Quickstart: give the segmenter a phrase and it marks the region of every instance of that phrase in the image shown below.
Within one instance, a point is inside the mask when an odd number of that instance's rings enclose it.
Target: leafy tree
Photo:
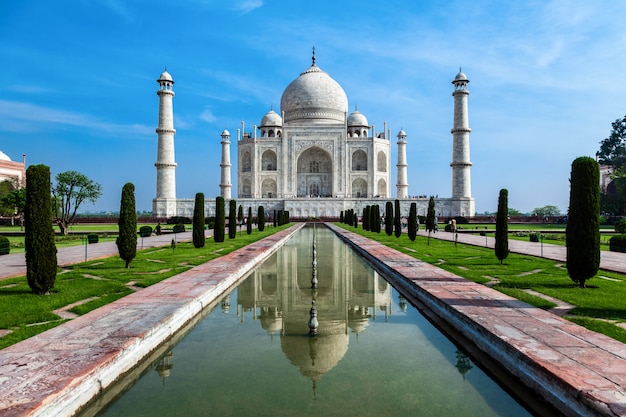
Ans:
[[[414,241],[416,238],[418,228],[417,219],[417,210],[416,203],[412,202],[410,206],[407,228],[407,233],[410,240]]]
[[[84,201],[89,201],[93,203],[102,195],[100,184],[96,183],[83,174],[76,171],[68,171],[57,174],[55,178],[56,182],[52,189],[52,193],[55,201],[57,217],[56,221],[63,235],[68,236],[69,228],[73,221],[79,208]]]
[[[26,201],[24,214],[25,226],[25,257],[27,269],[27,281],[34,294],[46,294],[54,286],[57,270],[57,251],[55,246],[54,233],[52,225],[52,208],[50,192],[50,170],[48,166],[42,165],[30,165],[26,172],[27,183],[26,192]]]
[[[498,209],[496,217],[495,248],[494,248],[496,257],[499,259],[502,265],[504,259],[508,256],[509,252],[508,243],[508,190],[505,189],[501,189],[499,194],[498,203]]]
[[[248,215],[246,224],[246,228],[247,234],[251,234],[252,232],[252,207],[249,207],[248,211]]]
[[[508,214],[511,216],[521,216],[525,214],[514,208],[509,207],[508,209],[507,207]]]
[[[14,214],[15,206],[13,206],[8,202],[6,201],[6,197],[12,192],[16,189],[16,188],[13,182],[8,180],[3,180],[5,181],[0,181],[0,215],[7,216],[11,216]]]
[[[122,191],[120,209],[120,214],[118,222],[119,230],[119,235],[116,241],[120,258],[126,262],[126,268],[130,268],[131,261],[136,257],[137,237],[137,219],[134,190],[135,190],[133,183],[126,183],[123,187]]]
[[[194,212],[193,217],[193,229],[192,236],[193,244],[195,248],[201,248],[205,246],[205,217],[204,208],[205,198],[203,193],[197,193],[195,196]]]
[[[401,236],[402,232],[401,218],[400,209],[400,203],[399,199],[395,199],[394,214],[394,231],[395,237],[399,238]]]
[[[609,136],[600,142],[600,148],[597,154],[599,163],[613,166],[615,168],[622,168],[626,163],[626,115],[621,119],[616,119],[612,124],[612,129]]]
[[[258,209],[258,230],[262,232],[263,230],[264,232],[265,222],[265,211],[263,206],[259,206]],[[281,225],[283,224],[285,223],[281,223]]]
[[[391,201],[387,201],[389,202],[386,202],[385,211],[385,233],[389,236],[391,236],[393,232],[393,204]]]
[[[435,203],[434,198],[432,195],[429,200],[427,211],[426,222],[426,229],[429,233],[433,231],[435,228],[435,219],[436,215],[435,208]]]
[[[598,272],[600,261],[600,234],[599,230],[600,204],[600,188],[599,165],[592,157],[579,157],[574,160],[572,164],[570,183],[571,187],[566,235],[566,244],[567,248],[566,261],[568,273],[572,280],[584,289],[586,281]]]
[[[237,228],[237,217],[236,219],[237,211],[236,199],[231,199],[229,203],[229,214],[228,235],[230,240],[236,237]]]
[[[16,216],[21,217],[24,212],[26,201],[26,189],[24,188],[12,189],[8,194],[3,197],[2,202],[3,206],[7,208],[8,214],[12,216],[12,220]]]
[[[217,196],[216,199],[216,210],[215,227],[213,236],[216,243],[224,242],[225,236],[225,202],[223,196]]]
[[[557,206],[552,205],[548,205],[543,207],[537,208],[534,209],[531,214],[535,216],[545,217],[546,216],[558,216],[561,214],[560,211]]]

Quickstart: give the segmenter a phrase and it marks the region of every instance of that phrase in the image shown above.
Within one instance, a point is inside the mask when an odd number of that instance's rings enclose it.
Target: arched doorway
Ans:
[[[332,176],[332,158],[327,152],[320,148],[314,146],[303,151],[298,158],[297,165],[297,197],[329,197],[333,195],[332,190],[333,177]]]

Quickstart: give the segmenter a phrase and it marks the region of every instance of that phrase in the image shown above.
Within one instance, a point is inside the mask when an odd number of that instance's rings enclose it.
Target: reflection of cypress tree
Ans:
[[[473,367],[472,363],[470,358],[461,351],[457,350],[455,351],[457,362],[455,366],[463,377],[465,381],[465,376]]]

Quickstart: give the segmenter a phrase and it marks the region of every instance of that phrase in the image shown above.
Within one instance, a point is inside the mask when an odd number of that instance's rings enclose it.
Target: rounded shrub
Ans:
[[[141,237],[147,237],[151,236],[153,230],[151,226],[145,225],[143,226],[141,226],[139,230],[139,233]]]
[[[98,243],[99,239],[99,237],[97,233],[88,233],[87,238],[89,244],[91,244]]]
[[[609,243],[609,247],[610,251],[615,252],[617,252],[626,253],[626,235],[621,235],[617,236],[614,236],[610,238]]]
[[[9,239],[5,236],[0,236],[0,255],[2,255],[9,254],[10,250],[10,243]]]
[[[625,219],[621,219],[615,222],[614,229],[615,227],[615,232],[620,233],[626,233],[626,217]]]

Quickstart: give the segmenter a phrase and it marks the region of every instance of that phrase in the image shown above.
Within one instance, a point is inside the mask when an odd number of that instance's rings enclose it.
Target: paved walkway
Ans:
[[[525,241],[514,239],[509,239],[508,244],[511,252],[541,257],[564,262],[566,261],[566,247],[563,245],[558,245],[546,243]],[[456,234],[444,231],[440,231],[436,233],[431,233],[432,238],[454,241],[456,236],[457,242],[486,247],[494,249],[495,239],[493,235],[490,237],[480,236],[477,232],[476,234],[464,232]],[[602,250],[601,255],[600,269],[626,274],[626,253],[612,252]],[[421,230],[417,233],[422,236],[427,236],[428,234],[425,230]]]
[[[58,248],[57,253],[57,262],[59,266],[64,266],[79,263],[88,260],[98,259],[113,256],[118,256],[119,252],[114,241],[108,241],[94,244],[70,246]],[[26,266],[24,253],[17,253],[0,256],[0,279],[26,275]],[[138,238],[137,249],[166,246],[171,244],[172,239],[176,239],[177,242],[188,241],[192,241],[192,231],[188,231],[175,234],[171,233],[163,234],[159,236],[154,235],[144,238]],[[204,236],[212,236],[212,230],[206,230]]]

